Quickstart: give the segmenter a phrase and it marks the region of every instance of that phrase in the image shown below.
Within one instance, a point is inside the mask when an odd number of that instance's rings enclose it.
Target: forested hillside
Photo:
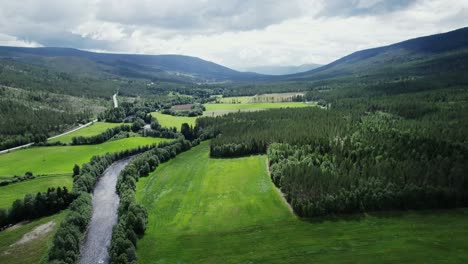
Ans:
[[[457,89],[389,96],[352,98],[336,100],[325,109],[313,108],[272,110],[254,113],[235,113],[222,117],[198,119],[196,124],[206,137],[216,137],[212,140],[210,155],[219,158],[268,153],[272,179],[284,193],[297,214],[301,216],[312,216],[333,213],[346,213],[381,210],[461,207],[468,205],[468,177],[468,118],[466,109],[468,94],[466,89]]]
[[[43,142],[50,136],[57,134],[73,127],[80,123],[84,123],[89,122],[92,118],[105,109],[107,102],[97,99],[90,99],[63,95],[45,92],[35,92],[1,86],[0,89],[0,150],[1,150],[33,142]]]
[[[302,73],[272,77],[265,81],[254,84],[250,83],[230,84],[225,87],[225,93],[232,95],[253,95],[257,93],[275,92],[306,91],[325,92],[345,89],[346,93],[339,92],[347,97],[358,97],[364,94],[389,94],[451,88],[468,85],[466,72],[468,68],[468,28],[462,28],[450,32],[413,39],[387,46],[358,51],[316,69]]]

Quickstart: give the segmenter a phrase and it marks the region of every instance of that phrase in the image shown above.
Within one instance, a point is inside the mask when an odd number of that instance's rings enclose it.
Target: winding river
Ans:
[[[130,157],[115,162],[108,168],[106,170],[96,185],[93,194],[93,213],[86,237],[80,251],[80,264],[109,263],[109,256],[107,250],[110,244],[112,235],[112,228],[117,223],[118,217],[117,213],[119,202],[119,197],[116,192],[116,187],[118,176],[132,158]]]

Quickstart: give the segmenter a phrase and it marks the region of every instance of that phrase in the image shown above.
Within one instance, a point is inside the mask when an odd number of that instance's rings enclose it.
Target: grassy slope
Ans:
[[[82,164],[89,161],[92,156],[107,153],[111,153],[140,146],[161,142],[167,140],[158,138],[131,137],[119,140],[107,142],[102,144],[94,145],[70,146],[36,147],[16,151],[6,154],[0,155],[0,176],[18,175],[22,175],[27,171],[32,171],[35,175],[44,174],[52,174],[71,173],[74,164]]]
[[[103,132],[107,129],[121,125],[123,124],[117,123],[116,123],[97,122],[87,127],[66,135],[50,140],[49,142],[53,143],[54,142],[71,143],[73,137],[81,136],[86,137],[94,136],[99,134]]]
[[[188,124],[193,126],[195,125],[195,121],[197,117],[174,116],[163,114],[159,112],[152,112],[151,115],[156,118],[161,125],[165,127],[176,127],[178,131],[180,131],[181,125],[184,123],[188,123]]]
[[[264,155],[237,159],[208,159],[209,146],[207,142],[159,167],[150,177],[141,179],[138,185],[137,200],[147,207],[149,214],[149,225],[145,235],[138,245],[139,263],[344,263],[441,263],[463,263],[468,261],[468,210],[457,210],[421,213],[408,212],[400,215],[390,215],[378,214],[359,217],[330,220],[318,219],[313,222],[307,222],[296,219],[289,211],[276,192],[267,175]]]
[[[72,188],[72,184],[73,180],[72,176],[65,176],[41,177],[35,179],[0,187],[0,208],[10,208],[13,202],[17,199],[22,199],[27,194],[35,194],[39,192],[45,192],[50,187],[61,187],[66,186],[70,191]]]
[[[64,212],[51,216],[42,218],[13,229],[8,229],[0,232],[0,263],[18,264],[27,263],[41,263],[41,259],[44,258],[47,253],[48,248],[58,227],[65,216],[65,212]],[[20,245],[10,246],[22,238],[23,235],[31,231],[40,225],[47,223],[50,221],[55,221],[55,225],[52,231],[45,235],[39,236],[27,243]],[[5,254],[5,250],[10,253]]]

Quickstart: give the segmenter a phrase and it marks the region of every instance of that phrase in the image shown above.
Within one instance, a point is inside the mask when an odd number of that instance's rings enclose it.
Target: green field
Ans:
[[[71,143],[73,137],[81,136],[85,137],[89,137],[97,135],[103,132],[107,129],[122,125],[121,123],[112,123],[100,122],[96,122],[91,125],[87,127],[81,129],[72,133],[68,134],[49,140],[50,143],[58,142],[67,143]]]
[[[217,104],[211,103],[209,104],[205,104],[206,110],[203,115],[206,116],[217,116],[233,112],[242,111],[257,111],[266,109],[279,108],[284,108],[291,107],[289,108],[302,107],[313,106],[312,104],[308,104],[300,102],[281,102],[279,103],[243,103],[237,104],[225,103]],[[179,131],[182,123],[187,123],[190,125],[195,126],[196,117],[174,116],[163,114],[159,112],[152,112],[151,115],[156,118],[161,125],[165,127],[176,127]]]
[[[280,108],[294,108],[301,107],[314,106],[314,104],[308,104],[301,102],[280,102],[276,103],[248,103],[234,104],[228,103],[216,104],[212,103],[208,104],[205,104],[206,110],[204,113],[204,116],[217,116],[225,114],[232,112],[242,111],[258,111],[267,109]]]
[[[73,179],[71,175],[67,175],[65,176],[47,176],[21,182],[12,184],[5,186],[0,187],[0,208],[10,208],[13,202],[17,199],[23,199],[26,194],[35,194],[39,192],[46,192],[49,187],[61,187],[66,186],[71,192]]]
[[[133,148],[140,146],[153,144],[168,140],[168,139],[145,137],[132,137],[108,142],[96,145],[65,146],[35,147],[20,150],[5,154],[0,155],[0,176],[24,175],[25,172],[30,171],[36,175],[47,174],[56,174],[71,173],[75,163],[80,165],[89,161],[92,156],[104,154],[108,152],[111,153]]]
[[[187,123],[190,125],[195,126],[195,121],[197,117],[176,116],[162,114],[159,112],[152,112],[151,115],[157,119],[160,125],[161,125],[165,127],[176,127],[179,132],[181,127],[182,123]]]
[[[206,142],[162,165],[148,177],[139,180],[136,199],[148,209],[149,223],[145,236],[139,241],[137,252],[140,263],[468,263],[468,209],[426,212],[422,213],[408,212],[400,214],[379,214],[331,219],[299,220],[291,213],[272,184],[267,174],[265,155],[234,159],[209,159],[209,143]]]
[[[62,220],[63,220],[67,212],[63,212],[52,216],[42,218],[26,224],[20,224],[16,226],[0,232],[0,263],[16,264],[31,263],[41,263],[41,260],[46,257],[47,252],[56,231]],[[32,231],[37,227],[52,221],[55,223],[51,230],[45,233],[38,233],[32,240],[19,244],[14,244],[17,242],[26,234]]]

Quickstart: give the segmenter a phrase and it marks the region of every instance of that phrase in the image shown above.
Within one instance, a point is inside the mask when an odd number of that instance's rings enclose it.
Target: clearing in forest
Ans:
[[[156,118],[161,126],[166,127],[176,127],[177,131],[180,131],[182,123],[187,123],[190,125],[195,126],[195,122],[197,118],[198,117],[178,116],[174,116],[166,114],[163,114],[159,112],[152,112],[151,115]]]
[[[299,220],[290,212],[270,180],[266,168],[266,156],[258,156],[230,159],[209,159],[209,142],[204,143],[162,165],[148,177],[139,179],[136,199],[148,209],[149,222],[145,235],[138,243],[137,253],[140,263],[351,263],[394,263],[405,262],[462,263],[468,261],[468,246],[465,242],[468,232],[468,210],[431,211],[419,213],[409,212],[398,214],[375,214],[363,216],[339,217],[332,219],[319,218],[309,221]]]

